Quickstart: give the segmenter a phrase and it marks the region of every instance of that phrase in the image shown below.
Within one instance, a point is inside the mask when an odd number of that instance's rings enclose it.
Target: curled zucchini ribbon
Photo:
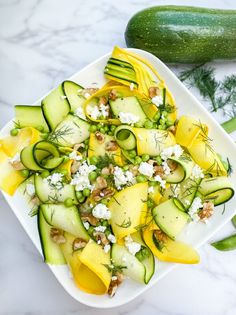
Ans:
[[[53,169],[57,167],[64,161],[64,157],[60,157],[60,153],[55,145],[49,142],[45,141],[40,141],[36,143],[28,146],[24,148],[21,152],[21,160],[24,166],[29,169],[32,170],[39,171],[37,170],[50,169],[48,170]]]
[[[10,136],[3,138],[0,142],[0,166],[1,170],[0,175],[0,187],[2,190],[10,195],[13,195],[18,187],[25,179],[18,170],[14,169],[12,165],[9,161],[9,158],[11,158],[21,151],[25,147],[30,144],[32,144],[40,140],[40,133],[36,129],[29,127],[20,130],[17,136]]]
[[[190,117],[186,116],[182,116],[179,120],[176,131],[176,142],[181,145],[187,148],[189,153],[197,164],[209,174],[213,176],[227,176],[227,172],[222,162],[212,146],[211,141],[208,135],[208,127],[200,122]]]

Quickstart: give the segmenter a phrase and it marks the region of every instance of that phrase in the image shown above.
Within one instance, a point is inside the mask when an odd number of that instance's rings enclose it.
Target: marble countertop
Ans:
[[[13,104],[30,104],[43,95],[50,89],[69,76],[100,56],[110,51],[115,44],[125,46],[123,34],[127,22],[131,15],[143,8],[157,4],[155,0],[121,0],[117,1],[103,0],[47,0],[0,0],[0,101],[1,107],[0,128],[13,116]],[[207,244],[200,249],[201,263],[195,266],[181,266],[169,274],[156,285],[134,301],[121,307],[110,310],[97,310],[82,305],[69,296],[55,279],[6,203],[0,194],[0,247],[1,251],[0,266],[0,314],[17,315],[29,314],[36,315],[67,315],[82,314],[97,315],[120,314],[139,315],[143,314],[154,315],[231,315],[236,314],[236,251],[222,253],[215,250]],[[214,64],[217,70],[217,76],[221,77],[225,75],[236,71],[236,62],[231,62]],[[236,9],[236,0],[214,0],[214,7]],[[216,240],[234,231],[232,224],[228,223],[213,239]],[[174,0],[167,3],[174,4],[192,5],[192,0]],[[208,6],[209,0],[198,0],[193,3],[199,6]],[[224,118],[219,115],[215,117],[221,122]],[[166,4],[166,0],[159,0],[158,4]],[[181,66],[171,68],[178,72]]]

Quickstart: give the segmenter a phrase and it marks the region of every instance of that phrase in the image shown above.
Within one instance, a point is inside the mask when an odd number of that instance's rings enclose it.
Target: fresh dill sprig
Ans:
[[[112,264],[111,265],[107,264],[103,264],[103,266],[107,268],[108,271],[112,273],[112,275],[115,275],[118,271],[118,273],[122,273],[123,271],[123,269],[127,269],[127,266],[120,265],[116,265]]]
[[[97,164],[101,170],[103,168],[105,167],[107,167],[111,164],[115,165],[114,157],[115,156],[106,154],[104,156],[100,156],[99,155]]]
[[[62,128],[56,129],[50,133],[47,139],[49,141],[53,142],[57,142],[61,140],[65,140],[65,137],[70,135],[73,134],[73,129],[71,127],[65,126],[60,127]]]
[[[126,221],[125,218],[121,224],[116,224],[117,226],[123,228],[127,228],[131,226],[131,221],[130,216]]]

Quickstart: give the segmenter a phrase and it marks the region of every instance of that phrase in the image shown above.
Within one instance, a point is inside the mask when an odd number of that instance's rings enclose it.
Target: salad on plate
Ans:
[[[142,284],[148,284],[158,266],[158,261],[194,264],[199,262],[199,256],[195,249],[179,240],[179,236],[189,222],[194,221],[204,224],[213,216],[217,206],[225,203],[233,197],[234,190],[229,179],[230,171],[230,162],[222,158],[215,150],[208,134],[208,126],[196,117],[178,116],[175,102],[169,89],[154,67],[139,55],[116,46],[103,71],[108,83],[98,88],[81,86],[77,83],[68,80],[63,82],[43,99],[40,106],[16,105],[14,124],[10,134],[0,140],[0,189],[12,196],[17,190],[27,202],[30,208],[29,216],[37,216],[38,228],[45,263],[56,265],[67,264],[76,285],[80,289],[91,294],[108,294],[113,297],[117,289],[127,277]]]

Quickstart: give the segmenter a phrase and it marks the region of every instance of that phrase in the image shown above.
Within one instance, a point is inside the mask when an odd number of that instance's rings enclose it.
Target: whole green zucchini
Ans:
[[[139,48],[147,51],[155,55],[165,62],[170,63],[201,63],[216,59],[231,59],[236,58],[236,10],[227,10],[180,6],[156,6],[140,11],[131,18],[126,28],[125,37],[126,43],[128,47]]]

